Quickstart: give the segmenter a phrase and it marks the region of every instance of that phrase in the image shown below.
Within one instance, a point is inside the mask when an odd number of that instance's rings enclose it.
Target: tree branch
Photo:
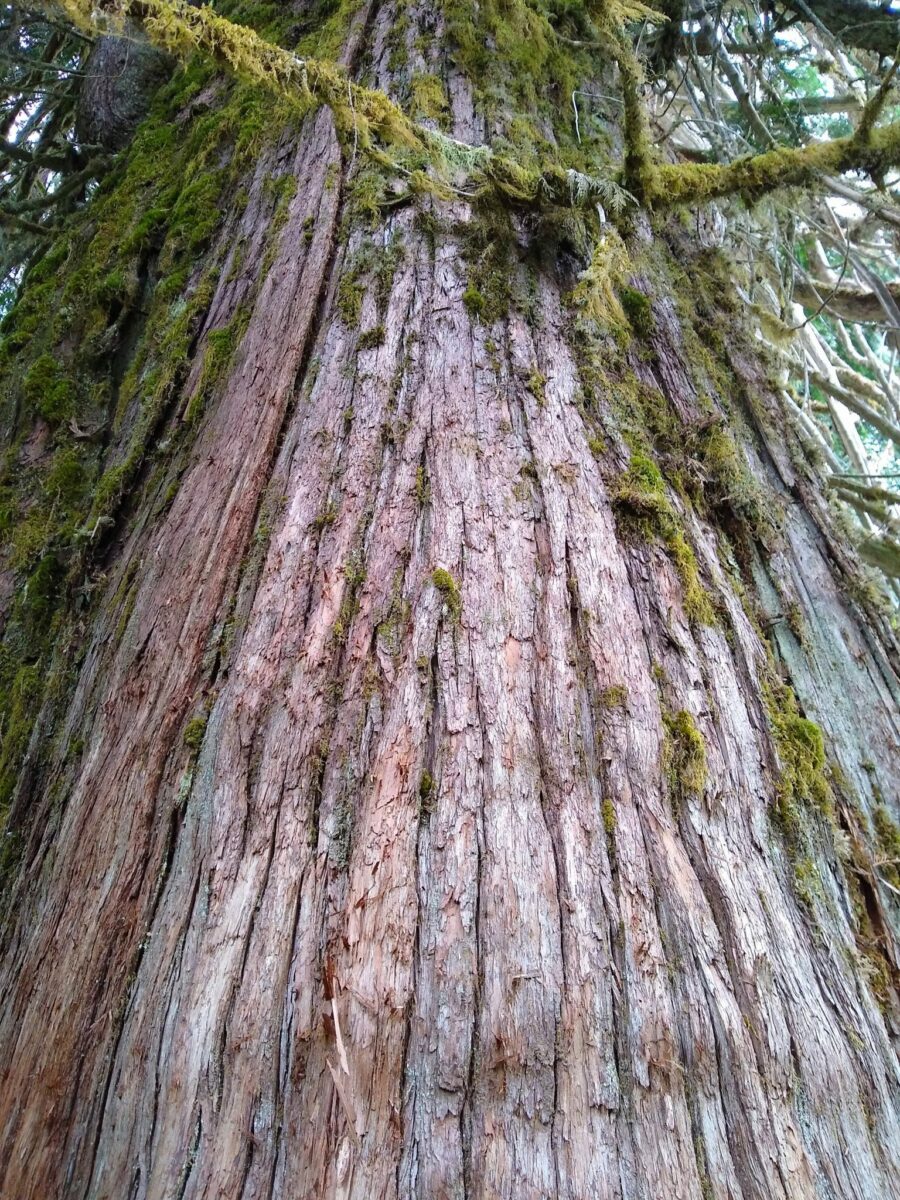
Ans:
[[[299,105],[325,104],[332,110],[340,133],[351,134],[362,149],[372,152],[372,140],[428,152],[435,159],[467,172],[477,190],[479,178],[517,203],[595,204],[608,188],[608,183],[556,167],[537,173],[493,152],[488,146],[470,146],[417,124],[382,92],[356,85],[333,63],[301,58],[266,41],[250,29],[219,16],[208,8],[195,8],[183,0],[107,0],[98,8],[88,0],[59,0],[67,15],[81,27],[96,30],[105,18],[113,23],[131,17],[144,27],[150,39],[162,49],[182,57],[199,50],[235,74],[283,94],[295,95]],[[799,148],[778,148],[725,165],[701,164],[650,166],[643,158],[642,120],[637,112],[640,69],[624,54],[619,61],[626,90],[626,122],[634,136],[628,139],[632,173],[639,175],[644,201],[657,208],[683,202],[700,203],[739,191],[753,198],[783,186],[808,184],[822,172],[865,171],[877,177],[900,162],[900,121],[874,131],[864,142],[854,136]]]
[[[853,170],[879,176],[900,163],[900,121],[883,127],[873,130],[867,140],[860,140],[855,135],[798,148],[783,147],[739,159],[728,165],[708,164],[666,165],[655,168],[651,201],[657,207],[688,201],[698,204],[741,191],[752,200],[781,187],[809,185],[821,173],[838,174]]]
[[[896,445],[900,446],[900,427],[880,413],[869,403],[839,384],[833,382],[823,375],[817,372],[810,375],[810,381],[822,391],[839,401],[867,423]]]
[[[885,57],[893,56],[900,42],[900,16],[866,0],[786,0],[785,7],[805,19],[812,17],[846,45],[861,50],[870,51]]]
[[[836,288],[826,283],[805,277],[798,277],[794,282],[793,298],[808,308],[816,308],[827,297],[827,308],[839,317],[852,321],[877,323],[884,320],[884,313],[880,297],[874,292],[852,284],[844,284]],[[895,301],[900,303],[900,282],[885,285]]]
[[[857,546],[858,551],[863,559],[869,564],[877,568],[887,575],[894,578],[900,578],[900,544],[891,537],[873,535],[860,541]]]

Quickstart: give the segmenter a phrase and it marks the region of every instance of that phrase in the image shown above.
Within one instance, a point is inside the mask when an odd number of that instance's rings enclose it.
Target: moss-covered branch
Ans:
[[[872,131],[866,139],[854,135],[798,148],[782,147],[739,159],[728,165],[710,164],[666,165],[655,168],[648,201],[657,207],[685,202],[699,203],[739,192],[753,199],[784,186],[808,186],[820,174],[840,174],[847,171],[861,171],[877,178],[900,164],[900,121]]]
[[[900,508],[900,493],[875,485],[869,484],[847,476],[832,476],[827,481],[830,486],[838,490],[854,494],[870,501]]]
[[[492,188],[515,202],[533,205],[558,204],[569,206],[596,203],[609,191],[607,181],[595,181],[575,171],[552,168],[545,172],[528,170],[510,158],[496,154],[486,146],[471,146],[415,122],[382,92],[354,84],[340,67],[328,61],[304,59],[265,40],[252,30],[221,17],[207,7],[195,8],[183,0],[106,0],[97,8],[88,0],[58,0],[71,20],[82,28],[95,30],[130,18],[139,24],[153,43],[183,59],[196,51],[209,57],[234,75],[284,96],[295,96],[301,108],[325,105],[333,111],[339,132],[361,149],[383,159],[384,149],[390,147],[422,152],[425,164],[436,170],[443,179],[430,179],[420,170],[412,171],[412,186],[441,190],[451,176],[460,182],[458,189],[471,196]]]
[[[71,20],[84,29],[94,30],[129,18],[140,25],[155,45],[183,59],[196,52],[206,55],[234,75],[284,96],[296,96],[299,107],[327,106],[333,112],[340,134],[383,162],[386,147],[421,152],[423,164],[436,174],[430,175],[419,169],[409,172],[412,187],[441,192],[453,180],[454,190],[471,197],[493,190],[514,203],[537,207],[557,205],[570,208],[608,202],[610,182],[552,165],[544,171],[529,169],[484,145],[472,146],[415,122],[382,92],[354,84],[340,67],[330,62],[300,57],[269,42],[250,29],[219,16],[208,7],[195,8],[183,0],[106,0],[96,7],[88,0],[57,0]]]
[[[864,561],[880,570],[891,578],[900,579],[900,544],[892,538],[885,535],[871,535],[860,541],[858,545],[859,552]]]
[[[887,4],[872,3],[868,0],[787,0],[785,7],[807,20],[815,21],[848,46],[876,53],[886,57],[894,54],[900,41],[900,16]]]
[[[900,446],[900,427],[877,410],[862,397],[815,371],[810,377],[811,381],[825,393],[843,404],[897,446]]]
[[[860,322],[876,322],[884,320],[885,314],[882,302],[876,292],[851,283],[843,283],[838,286],[798,274],[793,286],[793,298],[808,309],[817,309],[825,302],[830,313],[840,318]],[[900,304],[900,283],[890,283],[885,285],[889,293],[896,303]]]
[[[619,70],[623,98],[625,154],[624,174],[626,185],[642,197],[651,187],[652,164],[647,114],[642,95],[644,80],[643,70],[624,28],[625,22],[640,19],[650,19],[662,24],[667,20],[665,16],[640,3],[630,3],[625,0],[594,0],[593,6],[599,29],[609,46]]]
[[[295,95],[300,106],[326,105],[333,111],[339,131],[367,152],[383,156],[385,146],[421,151],[428,165],[464,181],[458,189],[471,197],[491,188],[513,202],[531,205],[592,206],[608,195],[609,182],[560,167],[532,170],[483,146],[470,146],[416,123],[382,92],[357,85],[334,63],[302,58],[263,39],[252,30],[221,17],[207,7],[195,8],[183,0],[104,0],[96,7],[88,0],[58,0],[67,15],[80,28],[92,30],[130,18],[139,23],[157,46],[182,57],[200,51],[236,75],[284,95]],[[684,202],[699,203],[739,191],[754,197],[784,186],[808,184],[819,174],[859,170],[877,177],[900,162],[900,122],[869,132],[867,137],[853,136],[799,148],[779,148],[726,165],[708,164],[652,165],[640,90],[640,68],[615,18],[644,6],[621,4],[601,6],[606,36],[613,38],[623,82],[626,116],[626,175],[649,206],[658,208]],[[423,187],[439,188],[439,183],[422,171],[415,171],[413,183]]]
[[[75,25],[83,29],[96,31],[106,24],[116,27],[128,17],[137,22],[156,46],[183,59],[199,51],[239,77],[282,94],[294,95],[302,106],[328,105],[342,124],[347,122],[366,143],[372,134],[385,143],[413,146],[422,145],[422,131],[384,93],[354,85],[343,71],[333,63],[302,58],[262,38],[254,31],[220,16],[208,7],[195,8],[183,0],[102,0],[96,5],[89,0],[56,0]]]

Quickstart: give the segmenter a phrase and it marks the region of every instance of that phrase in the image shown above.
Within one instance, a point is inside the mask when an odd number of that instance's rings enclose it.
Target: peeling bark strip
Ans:
[[[533,270],[521,305],[488,324],[477,318],[465,231],[480,215],[448,204],[425,216],[399,204],[369,230],[345,221],[354,197],[329,114],[320,111],[280,153],[297,186],[234,359],[208,403],[172,505],[142,512],[111,565],[107,602],[97,607],[61,742],[81,731],[85,747],[70,793],[24,865],[0,975],[0,1196],[18,1200],[320,1197],[809,1200],[900,1195],[900,1086],[894,977],[890,899],[865,850],[871,814],[896,797],[900,766],[896,645],[847,594],[848,567],[826,512],[773,433],[774,401],[738,327],[716,362],[732,393],[705,368],[696,328],[675,302],[702,277],[691,247],[637,233],[630,252],[658,272],[622,292],[642,342],[598,364],[572,334],[573,314],[556,266]],[[384,5],[362,31],[377,81],[389,84],[393,9]],[[709,499],[695,505],[666,484],[658,462],[683,451]],[[452,74],[447,99],[459,136],[479,134],[467,82]],[[234,298],[223,270],[206,324],[230,320]],[[729,488],[715,474],[724,429],[735,435]],[[430,8],[410,4],[408,42],[433,25]],[[778,537],[763,535],[762,496],[781,515]],[[244,220],[259,235],[255,176]],[[117,591],[124,578],[135,591],[124,623]],[[652,442],[651,405],[670,433]],[[803,708],[787,698],[775,658]],[[525,276],[514,258],[506,282]]]

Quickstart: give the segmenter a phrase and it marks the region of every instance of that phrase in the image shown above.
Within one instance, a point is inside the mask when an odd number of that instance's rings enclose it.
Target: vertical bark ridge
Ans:
[[[283,403],[292,383],[292,359],[283,343],[275,356],[261,337],[263,325],[258,317],[255,332],[252,320],[231,390],[212,413],[183,486],[167,516],[150,569],[145,572],[134,614],[143,621],[137,644],[153,642],[153,653],[144,652],[135,660],[128,653],[128,642],[113,661],[104,680],[110,697],[94,732],[94,750],[63,818],[59,836],[63,845],[72,837],[84,848],[57,857],[58,890],[52,903],[59,915],[34,928],[34,943],[22,952],[32,959],[44,960],[57,923],[56,946],[66,946],[65,953],[56,953],[50,972],[69,971],[72,978],[93,973],[90,966],[75,967],[70,956],[90,956],[94,946],[108,946],[105,937],[84,941],[76,932],[81,916],[66,915],[65,897],[72,901],[82,885],[77,881],[94,877],[98,904],[103,904],[115,875],[120,872],[116,890],[132,906],[137,897],[128,899],[129,888],[139,884],[140,874],[132,877],[125,856],[127,844],[114,848],[119,832],[114,825],[95,826],[103,811],[90,803],[104,789],[103,779],[116,779],[119,791],[128,797],[128,780],[138,766],[135,748],[152,747],[150,760],[140,766],[140,792],[131,791],[145,822],[154,809],[167,758],[191,692],[191,679],[198,663],[196,647],[202,646],[209,616],[216,609],[229,564],[240,551],[246,520],[254,505],[253,475],[262,484],[266,452],[277,429],[279,407],[264,398],[263,419],[256,425],[256,437],[242,436],[242,428],[249,432],[254,411],[245,402],[247,374],[269,373],[271,391]],[[64,1078],[68,1039],[85,1035],[91,1023],[77,1017],[70,1005],[60,1008],[65,990],[60,986],[53,1016],[45,1016],[51,1034],[42,1044],[56,1056]],[[327,159],[328,120],[318,118],[309,158],[322,183]],[[26,1155],[11,1169],[28,1172],[29,1187],[40,1189],[48,1164]],[[210,534],[226,547],[214,572],[202,570],[209,554],[194,552]],[[254,458],[238,450],[242,442],[253,446],[258,467],[245,475],[239,490],[226,465],[245,470]],[[126,963],[132,954],[124,934],[122,908],[112,905],[105,910],[115,921]],[[147,663],[164,666],[155,704],[147,691]],[[268,312],[278,271],[263,283],[258,312]],[[282,307],[285,318],[303,323],[304,301],[302,297]],[[172,593],[173,579],[168,573],[172,560],[192,564],[182,573],[180,591]],[[210,518],[217,510],[217,495],[226,503],[228,520],[214,533]],[[18,1021],[18,1036],[27,1035],[28,1023],[15,1005],[7,1009],[6,1022]],[[121,989],[124,978],[115,968],[101,976],[101,986]],[[190,514],[200,496],[206,512],[198,527]],[[137,832],[135,866],[141,866],[143,833]],[[187,653],[165,663],[171,647],[180,644]],[[20,1136],[46,1157],[35,1138],[22,1129]],[[82,1120],[70,1125],[70,1136],[81,1139]],[[293,257],[300,240],[281,242]],[[324,250],[330,240],[324,225],[318,243]],[[12,1078],[5,1094],[11,1098],[18,1091]],[[301,152],[297,169],[303,172],[308,160]],[[294,220],[301,225],[300,205],[294,206]],[[299,335],[294,353],[302,351],[303,333]],[[167,612],[165,625],[158,623],[159,610]],[[127,727],[121,722],[126,713],[132,718]],[[189,601],[194,595],[201,599],[199,606]],[[28,978],[27,957],[21,967]],[[133,910],[131,929],[139,913]],[[185,535],[188,520],[193,534]],[[95,1119],[84,1115],[85,1126]]]

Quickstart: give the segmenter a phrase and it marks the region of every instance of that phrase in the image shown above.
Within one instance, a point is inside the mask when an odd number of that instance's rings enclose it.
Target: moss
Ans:
[[[487,307],[487,302],[481,291],[471,282],[467,284],[462,296],[462,301],[470,315],[478,319],[482,318]]]
[[[778,680],[771,680],[763,683],[763,695],[780,770],[774,814],[784,833],[791,851],[795,852],[802,838],[802,807],[809,804],[828,815],[833,810],[833,797],[826,773],[826,758],[823,735],[819,726],[801,715],[792,689]]]
[[[184,745],[194,752],[198,751],[201,747],[207,726],[208,719],[205,715],[192,718],[187,724],[184,731],[183,738]]]
[[[876,174],[888,170],[900,159],[900,129],[896,123],[873,131],[869,143],[862,143],[853,136],[812,143],[802,147],[780,147],[761,154],[741,158],[728,165],[706,164],[687,164],[654,167],[645,196],[655,207],[688,202],[695,206],[724,195],[741,193],[750,201],[781,187],[808,185],[822,172],[834,175],[850,170],[862,170]]]
[[[876,1000],[885,1012],[890,1010],[892,991],[892,965],[887,956],[883,925],[870,893],[879,875],[892,886],[897,880],[896,864],[898,845],[893,855],[880,845],[871,857],[860,840],[851,835],[845,843],[846,847],[840,856],[844,866],[843,875],[852,910],[854,934],[858,951],[858,964]],[[805,858],[795,862],[795,883],[799,896],[804,903],[811,902],[815,892],[803,894]]]
[[[62,268],[69,256],[71,248],[71,242],[68,237],[63,236],[50,246],[30,270],[27,281],[32,285],[49,280]]]
[[[608,839],[613,839],[616,831],[617,821],[615,807],[611,799],[607,797],[602,803],[601,808],[601,814],[604,829]]]
[[[338,511],[337,506],[333,500],[328,500],[321,511],[311,523],[311,529],[318,533],[336,522]]]
[[[50,353],[45,353],[35,360],[23,378],[22,389],[24,400],[31,405],[34,411],[51,423],[58,424],[74,415],[76,394],[74,385],[61,364]]]
[[[561,43],[551,23],[551,17],[575,11],[575,6],[570,4],[548,7],[521,0],[486,0],[475,7],[464,0],[441,0],[441,9],[445,19],[456,65],[472,83],[479,105],[485,112],[489,125],[506,119],[510,110],[525,113],[539,112],[549,120],[562,113],[556,106],[569,105],[572,92],[581,85],[578,61],[587,59]],[[557,122],[560,139],[574,141],[570,113]],[[517,145],[523,145],[520,134]]]
[[[664,479],[658,467],[648,456],[638,453],[633,453],[627,469],[616,485],[615,494],[617,504],[632,511],[642,519],[655,520],[668,518],[671,507],[666,496]]]
[[[205,406],[206,402],[223,379],[249,324],[252,309],[245,305],[240,307],[228,325],[209,331],[206,340],[206,348],[201,373],[195,390],[185,410],[185,419],[190,425],[197,422]]]
[[[868,949],[864,949],[861,956],[861,965],[866,979],[872,992],[883,1011],[887,1014],[892,1009],[892,996],[895,996],[893,965],[891,961],[887,959],[881,946],[876,943]]]
[[[588,439],[588,447],[591,453],[596,457],[600,457],[604,455],[607,449],[606,442],[600,437],[591,435]]]
[[[894,821],[885,805],[879,802],[874,808],[872,818],[878,850],[877,863],[880,874],[895,888],[900,888],[900,826]]]
[[[600,699],[604,708],[620,708],[626,706],[628,695],[628,690],[624,685],[616,684],[606,688],[601,692]]]
[[[296,194],[298,184],[294,174],[286,174],[269,180],[266,189],[269,195],[275,198],[275,208],[266,235],[266,248],[259,274],[260,279],[266,278],[275,260],[280,244],[280,234],[289,217],[291,204]]]
[[[471,221],[457,230],[462,235],[462,250],[468,266],[467,286],[463,294],[463,302],[471,315],[487,325],[493,324],[507,315],[513,303],[516,252],[514,235],[508,212],[501,208],[484,205],[479,208]]]
[[[384,165],[378,163],[362,165],[358,167],[347,185],[342,224],[342,236],[346,239],[353,230],[360,227],[374,230],[382,224],[384,206],[388,199],[389,176]]]
[[[341,319],[348,329],[358,329],[363,302],[370,285],[373,286],[376,312],[380,318],[384,316],[396,272],[404,254],[403,240],[396,235],[385,245],[378,245],[370,239],[365,240],[358,248],[347,265],[338,286],[337,305]]]
[[[636,336],[647,340],[655,330],[655,321],[650,300],[646,295],[638,290],[624,284],[618,290],[618,296],[624,313]]]
[[[797,601],[790,601],[785,608],[785,616],[789,627],[797,640],[802,645],[805,641],[807,633],[806,626],[801,606]]]
[[[90,475],[82,453],[74,446],[62,446],[53,456],[48,469],[44,485],[48,494],[66,514],[77,514],[83,507],[90,482]]]
[[[629,371],[622,380],[622,396],[618,402],[620,412],[623,399],[631,409],[631,419],[625,418],[624,427],[625,431],[638,448],[649,434],[654,444],[668,456],[683,438],[684,434],[681,424],[661,389],[645,385]]]
[[[408,68],[409,54],[407,43],[410,26],[410,22],[406,10],[406,0],[398,0],[387,37],[387,42],[390,48],[390,53],[388,59],[388,70],[394,76],[399,76]]]
[[[449,107],[445,88],[440,78],[432,74],[416,72],[410,80],[410,109],[414,117],[433,120],[442,125],[447,123]]]
[[[344,72],[334,63],[346,38],[356,5],[346,0],[320,24],[307,43],[325,58],[301,58],[263,39],[245,25],[234,23],[208,7],[197,9],[160,0],[149,0],[140,6],[144,28],[157,46],[185,59],[199,50],[234,73],[238,78],[261,88],[282,102],[289,101],[298,117],[322,102],[330,106],[341,138],[354,137],[366,148],[374,138],[391,143],[414,145],[418,141],[411,121],[382,93],[374,92],[351,83]],[[87,0],[66,0],[67,16],[91,30],[91,7]],[[230,11],[240,14],[240,5]]]
[[[420,464],[416,471],[415,493],[418,504],[423,507],[429,503],[431,498],[431,494],[430,485],[425,467]]]
[[[270,200],[274,201],[276,210],[281,206],[293,199],[297,191],[297,179],[293,174],[289,173],[271,174],[263,181],[263,192]]]
[[[822,896],[822,881],[817,867],[810,857],[805,856],[796,860],[793,865],[793,877],[795,891],[799,900],[808,911],[812,912],[817,898]]]
[[[441,594],[453,623],[458,624],[462,609],[458,584],[450,572],[442,568],[437,568],[432,575],[432,582]]]
[[[646,454],[633,453],[627,470],[617,483],[614,496],[617,507],[648,541],[660,537],[673,561],[682,584],[685,610],[690,620],[700,624],[711,624],[715,622],[715,614],[709,597],[700,580],[696,558],[681,530],[673,507],[666,493],[665,483],[658,467]]]
[[[373,261],[372,267],[375,286],[376,309],[380,316],[384,316],[396,273],[404,259],[405,251],[403,239],[400,234],[394,234],[386,245],[375,246],[372,251]]]
[[[376,638],[379,657],[384,653],[394,659],[398,660],[406,645],[412,604],[404,594],[405,570],[399,567],[394,573],[391,586],[390,600],[387,612],[376,626]]]
[[[329,855],[340,869],[346,868],[350,861],[354,820],[354,811],[351,797],[343,791],[336,804],[335,809]]]
[[[20,763],[25,753],[31,734],[34,718],[34,712],[42,693],[42,672],[37,664],[24,664],[12,669],[11,677],[3,690],[4,729],[0,757],[0,819],[14,792]],[[4,676],[10,672],[11,665],[8,659],[0,664]]]
[[[664,724],[668,735],[667,758],[666,767],[675,806],[685,797],[699,797],[703,795],[706,783],[707,771],[705,742],[692,714],[684,709],[674,714],[664,714]]]
[[[343,275],[339,284],[337,296],[337,307],[342,321],[350,329],[356,329],[359,323],[363,301],[366,290],[365,286],[353,272]]]
[[[360,554],[353,552],[343,567],[345,585],[340,609],[332,630],[332,638],[336,644],[341,645],[346,641],[353,620],[358,610],[360,590],[367,577]]]
[[[435,782],[430,772],[426,768],[422,774],[419,789],[419,800],[420,812],[425,813],[433,813],[435,800],[434,796]]]
[[[168,232],[172,242],[172,251],[184,250],[192,254],[198,254],[208,245],[221,220],[221,213],[218,206],[219,198],[223,189],[223,177],[218,171],[212,171],[186,183],[180,192],[168,218]]]
[[[330,59],[337,59],[344,47],[351,23],[359,10],[357,0],[312,0],[301,9],[289,9],[286,16],[282,6],[276,7],[283,21],[287,19],[292,42],[300,35],[296,48],[299,54],[314,54]]]
[[[114,267],[107,275],[98,281],[94,293],[98,303],[108,310],[116,304],[120,305],[126,302],[133,287],[133,283],[126,270],[121,267]]]
[[[52,627],[54,613],[64,580],[64,569],[58,553],[48,549],[42,556],[33,572],[28,576],[21,596],[17,614],[24,629],[29,645],[39,646],[47,636]]]
[[[682,584],[685,610],[688,617],[694,624],[705,625],[712,625],[716,623],[716,614],[708,592],[701,582],[696,557],[693,550],[680,530],[665,543],[672,558]]]
[[[545,390],[546,382],[546,378],[539,370],[533,369],[527,380],[527,388],[536,401],[539,407],[543,408],[546,404],[546,394]]]
[[[364,351],[377,347],[383,344],[385,337],[385,328],[383,324],[379,324],[361,333],[357,342],[357,350]]]
[[[292,108],[262,90],[225,84],[213,109],[189,114],[187,104],[213,76],[210,68],[194,61],[160,90],[150,115],[104,181],[25,282],[14,310],[3,323],[4,340],[0,346],[0,403],[22,423],[13,436],[26,436],[36,415],[52,424],[52,451],[0,498],[0,507],[15,530],[10,559],[17,585],[0,649],[15,664],[25,655],[38,680],[48,680],[53,650],[66,644],[76,617],[71,601],[94,555],[102,546],[159,432],[174,412],[173,402],[191,363],[197,329],[211,299],[220,247],[211,255],[207,249],[230,206],[227,197],[264,141],[278,136]],[[0,708],[6,716],[0,756],[10,762],[23,751],[41,701],[42,685],[18,691],[16,733],[9,724],[14,670],[0,670]],[[125,328],[138,329],[137,345],[127,347],[131,361],[120,383],[115,378]],[[112,425],[102,440],[84,439],[77,429],[102,428],[114,404]],[[227,360],[224,336],[207,352],[221,363]],[[214,264],[204,276],[197,276],[197,255]],[[173,451],[183,453],[186,441],[176,429]],[[109,445],[104,472],[100,475],[103,448]],[[130,312],[140,306],[140,320],[132,321]],[[33,706],[26,720],[22,704]]]
[[[769,546],[781,523],[772,504],[766,502],[733,436],[722,424],[716,423],[699,435],[698,458],[702,475],[702,488],[705,499],[715,509],[727,509],[737,520],[745,531]]]
[[[436,240],[446,231],[446,225],[432,208],[425,208],[419,207],[416,212],[413,223],[414,229],[423,235],[433,255]]]

